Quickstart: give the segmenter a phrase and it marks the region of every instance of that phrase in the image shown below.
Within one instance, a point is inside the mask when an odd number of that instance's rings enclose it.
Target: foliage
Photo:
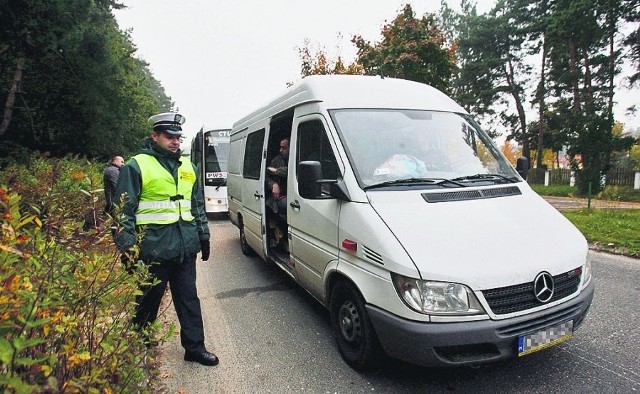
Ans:
[[[527,86],[532,67],[526,59],[525,33],[517,20],[517,14],[521,11],[507,2],[499,1],[488,15],[476,15],[473,9],[467,14],[457,19],[459,33],[459,55],[460,69],[455,79],[456,97],[467,109],[480,116],[495,114],[495,106],[503,106],[517,111],[509,113],[505,110],[498,112],[502,122],[512,132],[508,137],[517,141],[523,146],[523,155],[530,160],[525,104]],[[491,126],[495,128],[495,119]]]
[[[629,155],[630,163],[632,163],[633,169],[638,170],[640,170],[640,144],[636,143],[630,148]]]
[[[67,219],[74,221],[83,221],[87,219],[93,225],[97,224],[103,204],[102,173],[104,168],[85,159],[70,155],[58,160],[51,159],[37,153],[32,153],[25,162],[9,161],[9,165],[3,171],[2,180],[12,191],[27,198],[30,206],[22,207],[31,209],[44,220],[50,219],[54,220]],[[64,201],[64,205],[57,204]]]
[[[455,45],[447,46],[446,35],[439,25],[434,15],[428,14],[419,19],[416,18],[410,5],[406,5],[391,23],[384,26],[381,32],[382,40],[377,43],[372,43],[359,36],[353,36],[351,41],[358,49],[357,57],[354,63],[345,64],[339,55],[336,60],[331,60],[324,48],[313,50],[307,40],[298,50],[301,63],[301,76],[334,74],[371,75],[380,75],[411,80],[428,84],[443,91],[448,91],[451,76],[455,68]]]
[[[338,74],[361,75],[365,72],[364,71],[361,65],[357,63],[345,64],[340,56],[334,61],[330,60],[325,48],[320,48],[313,50],[309,41],[305,40],[303,47],[298,49],[299,55],[301,62],[301,76],[318,75],[331,75]]]
[[[624,39],[623,44],[628,48],[628,58],[630,59],[635,71],[629,78],[629,84],[632,86],[636,84],[640,81],[640,0],[626,0],[623,4],[623,8],[622,12],[626,21],[635,24],[635,29]]]
[[[640,202],[640,190],[637,190],[630,187],[612,186],[606,186],[597,196],[598,199],[609,200],[613,201]]]
[[[563,118],[556,112],[548,110],[542,114],[542,120],[538,119],[528,124],[528,136],[531,149],[538,152],[538,146],[543,146],[543,153],[549,149],[555,153],[557,161],[560,152],[568,143],[568,137],[563,129]],[[553,168],[553,164],[544,159],[544,155],[536,155],[536,167],[540,168],[544,164],[548,165]],[[541,137],[539,133],[541,128],[544,130]]]
[[[451,32],[459,41],[459,71],[454,82],[456,98],[474,113],[492,115],[495,111],[509,130],[508,139],[514,139],[523,145],[523,155],[529,157],[529,146],[534,146],[537,152],[537,164],[542,165],[544,148],[550,147],[556,152],[565,146],[571,158],[578,188],[585,194],[589,184],[595,185],[595,193],[602,187],[598,181],[610,168],[612,152],[627,149],[631,140],[615,136],[611,131],[614,125],[613,108],[616,79],[621,69],[623,44],[629,50],[628,58],[637,65],[637,44],[638,0],[499,0],[487,15],[477,15],[472,1],[462,0],[463,14],[456,15],[446,6],[442,6],[442,18],[452,22]],[[539,113],[536,122],[525,123],[525,99]],[[538,70],[528,69],[522,66],[530,63],[533,54],[539,63]],[[508,104],[503,98],[509,95],[513,98]],[[637,29],[625,34],[634,23]],[[634,82],[637,73],[628,79]],[[620,29],[625,22],[627,28]]]
[[[640,257],[640,239],[637,235],[640,231],[640,210],[610,209],[582,209],[564,211],[563,213],[585,236],[590,243],[607,250],[611,250],[631,256]]]
[[[505,156],[510,163],[515,167],[517,163],[517,159],[521,156],[521,149],[520,149],[509,141],[510,140],[505,140],[501,148],[501,151]]]
[[[146,120],[152,113],[170,109],[172,104],[161,86],[153,77],[146,63],[134,57],[136,50],[128,34],[119,30],[111,9],[123,7],[117,1],[105,0],[86,2],[67,0],[48,2],[29,0],[9,0],[0,3],[0,97],[4,110],[0,127],[0,156],[9,156],[17,146],[52,154],[59,157],[69,153],[105,159],[117,154],[126,155],[137,151],[141,140],[149,132]]]
[[[353,36],[352,41],[358,50],[356,62],[361,65],[367,75],[380,75],[411,80],[428,84],[445,92],[449,91],[451,77],[455,69],[455,45],[447,47],[447,40],[444,32],[436,19],[435,15],[427,14],[421,18],[416,18],[411,6],[407,4],[395,18],[392,22],[385,25],[382,30],[382,41],[373,44],[359,36]]]
[[[96,183],[100,173],[96,165],[71,157],[55,161],[35,155],[27,164],[12,164],[2,173],[0,191],[0,330],[0,390],[6,392],[148,392],[147,350],[129,321],[138,291],[137,282],[147,277],[143,269],[131,275],[123,269],[112,242],[108,219],[105,226],[85,222],[86,208],[96,217],[101,210]]]

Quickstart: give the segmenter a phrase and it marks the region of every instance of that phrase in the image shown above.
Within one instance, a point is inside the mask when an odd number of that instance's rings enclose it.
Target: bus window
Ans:
[[[218,131],[217,130],[205,132],[205,153],[204,157],[205,161],[205,186],[218,186],[226,183],[228,167],[229,146],[229,130],[224,130]]]
[[[204,127],[197,134],[192,143],[191,160],[197,165],[199,173],[199,178],[204,181],[203,187],[205,203],[205,209],[208,214],[220,213],[224,213],[228,212],[227,190],[226,185],[228,166],[228,160],[230,144],[230,130],[226,129],[204,130]]]

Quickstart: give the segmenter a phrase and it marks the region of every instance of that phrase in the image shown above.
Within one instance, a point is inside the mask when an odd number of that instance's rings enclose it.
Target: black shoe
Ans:
[[[218,357],[214,354],[210,352],[206,351],[200,352],[194,352],[186,351],[184,358],[185,361],[194,361],[207,366],[213,366],[218,365],[219,361]]]

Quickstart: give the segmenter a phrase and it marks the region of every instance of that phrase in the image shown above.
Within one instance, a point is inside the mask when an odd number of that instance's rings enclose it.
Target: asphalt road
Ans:
[[[626,393],[640,391],[640,312],[636,304],[640,293],[640,261],[624,257],[592,252],[596,295],[587,319],[570,341],[520,359],[472,368],[428,369],[390,360],[379,370],[366,374],[355,372],[342,361],[332,337],[328,312],[276,267],[257,258],[246,258],[240,251],[237,229],[227,220],[210,221],[213,236],[212,259],[207,262],[199,262],[198,287],[203,310],[207,345],[222,360],[217,367],[207,367],[182,361],[183,352],[178,338],[159,346],[160,384],[158,391],[173,393],[365,393],[437,392],[484,393],[509,392],[544,393]],[[165,319],[176,321],[172,306],[166,310]]]

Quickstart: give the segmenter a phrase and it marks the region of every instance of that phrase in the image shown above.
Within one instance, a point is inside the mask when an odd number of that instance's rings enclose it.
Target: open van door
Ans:
[[[313,115],[296,119],[292,136],[292,154],[295,159],[290,161],[290,167],[288,183],[288,199],[289,205],[287,211],[290,235],[290,256],[295,266],[296,276],[301,284],[314,295],[321,298],[323,293],[323,278],[325,269],[330,262],[338,260],[338,224],[341,201],[329,194],[329,184],[318,184],[316,195],[310,196],[299,189],[299,163],[304,162],[315,162],[319,164],[320,177],[324,179],[336,179],[341,177],[334,149],[327,135],[325,119],[318,115]]]
[[[261,174],[264,174],[264,164],[263,155],[266,131],[264,127],[257,130],[247,133],[243,163],[242,183],[243,209],[242,223],[239,224],[241,235],[241,240],[244,254],[249,254],[245,247],[249,247],[254,251],[264,258],[263,238],[262,223],[264,204],[264,183]]]

